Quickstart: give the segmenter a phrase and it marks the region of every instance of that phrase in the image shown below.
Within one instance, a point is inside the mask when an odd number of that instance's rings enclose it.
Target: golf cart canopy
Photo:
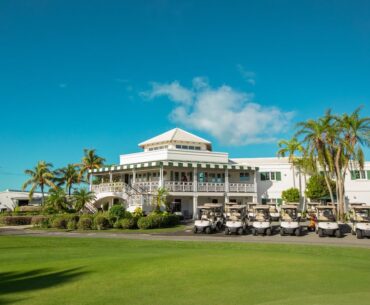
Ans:
[[[370,210],[370,205],[363,205],[361,206],[354,206],[353,208],[355,211],[360,210]]]
[[[253,209],[260,209],[269,210],[270,207],[267,205],[257,205],[253,207],[255,208]]]
[[[234,209],[241,210],[246,208],[246,206],[244,205],[232,205],[234,206],[230,206],[229,209]]]
[[[222,208],[223,206],[222,204],[214,203],[205,203],[204,206],[211,208]]]
[[[331,205],[319,205],[321,206],[317,206],[316,209],[321,210],[325,210],[329,209],[331,210],[335,210],[335,206]]]
[[[295,209],[299,208],[295,205],[289,204],[291,205],[282,205],[281,208],[284,209]]]

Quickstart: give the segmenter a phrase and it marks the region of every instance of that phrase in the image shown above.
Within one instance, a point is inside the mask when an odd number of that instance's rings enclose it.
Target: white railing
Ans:
[[[126,184],[122,182],[114,182],[112,183],[103,183],[96,185],[92,185],[91,190],[92,191],[96,193],[111,192],[116,192],[116,193],[120,192],[124,192],[126,189]]]
[[[104,183],[96,185],[92,185],[92,189],[95,193],[112,192],[124,192],[132,194],[136,193],[140,194],[144,192],[148,193],[152,193],[156,192],[160,185],[159,181],[152,181],[150,182],[137,182],[133,185],[132,189],[128,185],[123,182],[108,183]],[[193,182],[165,181],[163,186],[170,192],[192,192],[196,191],[201,192],[226,192],[226,183],[206,182],[198,182],[196,189]],[[231,193],[252,193],[256,191],[254,184],[243,183],[237,182],[229,183],[228,191]],[[137,192],[133,192],[134,189]]]
[[[255,192],[255,188],[254,184],[242,183],[229,183],[229,192],[243,193],[250,192]]]
[[[194,191],[194,187],[193,182],[187,182],[169,181],[165,181],[164,186],[169,192],[192,192]]]
[[[146,192],[155,192],[159,187],[159,181],[153,181],[149,182],[138,182],[134,183],[133,188],[137,187],[142,190]]]
[[[225,192],[225,183],[221,183],[205,182],[198,182],[198,192]]]

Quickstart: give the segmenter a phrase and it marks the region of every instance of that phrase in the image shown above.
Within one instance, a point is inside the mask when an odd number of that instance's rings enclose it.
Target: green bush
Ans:
[[[171,227],[175,226],[179,224],[179,220],[178,216],[172,214],[152,213],[145,217],[141,217],[138,221],[137,226],[141,229],[145,229],[162,228]]]
[[[67,229],[72,230],[76,230],[77,228],[77,224],[78,222],[74,219],[69,219],[68,223],[67,224]]]
[[[115,218],[115,220],[118,220],[124,218],[125,212],[125,208],[121,205],[114,205],[110,208],[109,213],[109,217],[111,218]]]
[[[24,225],[30,225],[32,220],[32,217],[30,216],[6,216],[2,217],[2,223],[5,225],[11,226]]]
[[[329,197],[330,193],[326,183],[325,178],[323,175],[318,174],[310,177],[307,183],[305,194],[309,199],[314,201],[320,199],[324,197]],[[336,193],[336,185],[335,181],[330,180],[331,189],[334,194]]]
[[[296,188],[290,188],[282,192],[282,197],[283,201],[288,202],[299,202],[300,198],[299,190]]]
[[[119,221],[120,223],[120,227],[123,229],[135,229],[137,226],[137,222],[135,218],[125,218]]]
[[[52,228],[62,229],[66,229],[67,227],[68,222],[68,218],[65,216],[64,216],[60,215],[62,216],[57,216],[52,220],[51,225]]]
[[[141,208],[139,207],[137,207],[132,214],[133,216],[134,217],[138,219],[139,219],[139,218],[144,216],[144,214]]]
[[[38,215],[40,216],[33,216],[32,219],[31,223],[34,227],[47,228],[50,226],[50,221],[49,217],[45,216]]]
[[[93,227],[93,220],[90,218],[92,217],[84,216],[80,218],[77,224],[77,228],[81,230],[91,230]]]
[[[109,220],[105,215],[99,214],[94,218],[94,224],[95,228],[99,230],[103,230],[108,229],[111,225]]]

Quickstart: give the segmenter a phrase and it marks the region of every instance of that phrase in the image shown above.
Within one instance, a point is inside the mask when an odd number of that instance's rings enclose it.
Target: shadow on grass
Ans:
[[[81,268],[74,268],[58,271],[53,271],[50,269],[37,269],[25,272],[6,272],[0,273],[0,305],[11,304],[21,300],[20,299],[16,300],[13,298],[7,298],[12,295],[16,296],[17,293],[48,288],[72,281],[82,276],[88,272],[86,271],[82,271]],[[5,299],[2,297],[8,297]]]

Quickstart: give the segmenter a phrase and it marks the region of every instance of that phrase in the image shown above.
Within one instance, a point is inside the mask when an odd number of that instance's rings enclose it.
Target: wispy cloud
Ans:
[[[253,71],[249,71],[244,68],[243,65],[239,64],[238,63],[237,68],[238,70],[241,75],[246,82],[253,86],[256,84],[256,80],[255,79],[256,75]]]
[[[147,98],[154,99],[161,96],[165,96],[176,104],[169,115],[171,121],[175,123],[191,129],[204,131],[212,135],[224,144],[235,145],[242,145],[272,142],[277,140],[277,136],[286,130],[289,125],[294,114],[293,112],[286,112],[274,106],[264,106],[253,101],[254,94],[239,91],[229,86],[225,85],[215,88],[210,86],[207,79],[202,77],[193,78],[192,86],[189,88],[182,86],[177,80],[167,84],[153,83],[150,91],[141,94]]]

